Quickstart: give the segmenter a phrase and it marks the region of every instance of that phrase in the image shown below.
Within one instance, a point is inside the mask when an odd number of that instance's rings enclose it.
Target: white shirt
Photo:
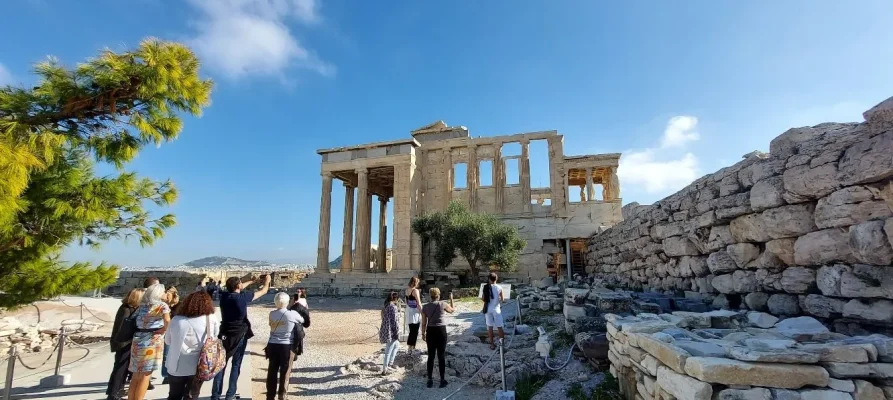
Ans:
[[[306,298],[300,298],[296,301],[300,304],[304,306],[304,307],[309,309],[308,303]]]
[[[502,293],[502,288],[495,284],[491,284],[491,289],[492,297],[488,304],[488,312],[499,313],[501,312],[501,303],[500,296]]]
[[[202,346],[206,337],[214,338],[218,337],[220,321],[216,314],[209,315],[211,326],[209,330],[206,326],[206,316],[187,318],[183,316],[177,316],[172,319],[165,335],[165,343],[169,345],[166,364],[169,374],[175,376],[190,376],[195,375]]]

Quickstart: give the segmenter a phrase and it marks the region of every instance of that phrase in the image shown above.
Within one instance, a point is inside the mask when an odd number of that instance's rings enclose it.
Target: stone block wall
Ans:
[[[610,286],[635,290],[670,292],[713,299],[713,305],[722,308],[745,308],[786,316],[807,314],[820,319],[844,334],[868,331],[890,333],[893,328],[893,175],[893,97],[866,112],[864,123],[831,123],[792,129],[772,140],[769,154],[753,152],[736,164],[703,177],[678,192],[650,206],[624,206],[624,222],[590,238],[587,257],[587,270]]]
[[[121,271],[116,282],[109,286],[103,291],[106,295],[115,296],[123,296],[134,288],[141,288],[146,278],[155,277],[167,287],[175,286],[180,293],[189,293],[206,277],[219,282],[225,282],[227,278],[235,276],[245,279],[256,279],[265,272],[222,269],[195,269],[193,270],[156,270],[134,271]],[[271,287],[291,289],[298,285],[306,275],[304,272],[288,271],[272,271],[273,277]]]

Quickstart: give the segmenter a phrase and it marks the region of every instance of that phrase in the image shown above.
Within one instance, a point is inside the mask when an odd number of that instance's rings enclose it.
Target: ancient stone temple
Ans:
[[[464,126],[451,127],[439,121],[411,132],[411,137],[403,140],[373,143],[320,150],[322,189],[316,273],[306,282],[309,287],[322,283],[329,287],[345,286],[337,282],[348,278],[353,289],[362,284],[387,286],[393,281],[403,287],[406,277],[434,268],[419,237],[411,231],[411,221],[416,216],[445,209],[452,200],[460,201],[476,212],[495,214],[506,222],[517,226],[527,244],[514,277],[526,280],[584,271],[586,238],[621,221],[621,200],[617,170],[620,154],[564,156],[563,137],[555,131],[548,131],[473,138]],[[330,247],[332,190],[335,179],[345,186],[344,211],[340,265],[330,266],[334,251]],[[533,142],[543,144],[548,171],[548,182],[539,188],[531,184],[530,147]],[[376,199],[379,207],[378,238],[372,239],[372,209]],[[393,204],[393,222],[386,221],[388,203]],[[457,259],[452,269],[463,270],[463,262]],[[393,235],[393,249],[387,249],[388,234]]]

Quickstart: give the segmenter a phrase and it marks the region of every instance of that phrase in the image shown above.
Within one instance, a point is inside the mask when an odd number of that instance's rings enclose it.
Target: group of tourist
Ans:
[[[435,357],[438,364],[440,379],[439,388],[447,387],[448,383],[445,378],[445,353],[448,337],[444,315],[445,313],[452,314],[455,310],[452,293],[449,294],[449,303],[441,301],[441,290],[435,287],[429,290],[430,303],[422,305],[418,277],[412,277],[403,294],[406,306],[405,317],[408,328],[406,343],[410,354],[414,353],[419,332],[422,331],[422,339],[427,344],[427,387],[433,387],[433,372]],[[381,314],[381,325],[379,331],[379,339],[384,346],[382,374],[387,374],[395,359],[399,348],[398,300],[400,296],[397,292],[391,292],[387,295]],[[498,278],[495,273],[490,273],[481,297],[484,303],[482,311],[485,315],[491,349],[501,344],[504,339],[503,319],[501,313],[501,303],[505,300],[502,290],[496,283]],[[498,331],[499,339],[494,341],[494,328]]]
[[[216,292],[205,280],[181,301],[175,287],[165,288],[157,278],[147,278],[142,288],[133,289],[124,298],[115,318],[110,346],[115,355],[114,362],[106,393],[109,400],[119,400],[125,397],[123,389],[126,382],[130,381],[126,396],[127,400],[143,400],[148,390],[155,389],[150,380],[154,371],[161,369],[164,384],[169,385],[168,400],[197,399],[205,381],[197,377],[201,362],[207,363],[207,344],[218,338],[225,352],[226,364],[213,376],[211,400],[237,398],[237,384],[248,341],[254,336],[248,316],[247,305],[265,295],[270,289],[270,277],[266,275],[261,290],[254,291],[246,290],[252,283],[233,276],[225,281],[226,290],[219,293],[221,318],[217,317],[212,297]],[[310,320],[305,291],[299,290],[292,298],[286,293],[277,293],[274,301],[276,309],[269,313],[270,337],[265,352],[268,359],[267,400],[285,399],[291,364],[303,351],[304,328],[309,327]],[[227,391],[223,394],[224,378],[227,367],[230,371]]]

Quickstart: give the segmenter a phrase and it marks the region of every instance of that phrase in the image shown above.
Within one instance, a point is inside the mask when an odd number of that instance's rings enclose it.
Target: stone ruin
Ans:
[[[850,335],[893,332],[893,174],[893,97],[866,112],[864,123],[831,123],[792,129],[771,141],[769,154],[753,152],[736,164],[699,179],[678,192],[649,206],[626,205],[624,221],[591,238],[588,245],[587,270],[608,286],[710,301],[715,308],[747,309],[782,316],[812,315],[838,332]]]

